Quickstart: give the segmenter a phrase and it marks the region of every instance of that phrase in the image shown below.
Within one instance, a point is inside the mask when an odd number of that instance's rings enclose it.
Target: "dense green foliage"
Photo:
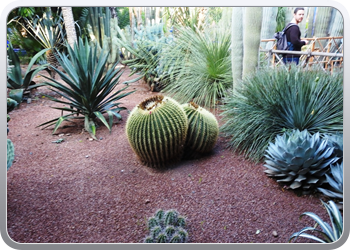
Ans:
[[[57,118],[49,121],[38,126],[48,126],[55,125],[54,134],[63,121],[74,119],[85,119],[85,128],[95,139],[96,125],[94,121],[97,117],[111,131],[114,116],[121,120],[120,111],[126,109],[120,105],[117,101],[134,92],[123,93],[128,86],[117,90],[114,90],[118,84],[121,74],[120,69],[115,69],[115,65],[105,73],[104,72],[107,62],[109,53],[103,50],[98,58],[97,55],[97,49],[92,49],[86,40],[79,39],[79,44],[75,44],[74,49],[68,46],[68,55],[59,53],[59,61],[65,73],[56,68],[53,68],[66,84],[63,84],[51,78],[44,77],[51,81],[45,83],[46,85],[52,87],[55,92],[66,100],[49,97],[53,101],[68,105],[65,107],[57,107],[58,110],[70,112]],[[102,114],[107,113],[109,117],[109,124]],[[84,117],[78,117],[80,113]]]
[[[288,70],[284,67],[260,70],[255,74],[248,77],[241,81],[235,89],[225,98],[222,115],[225,123],[221,128],[224,133],[230,138],[229,146],[235,150],[254,160],[260,160],[264,154],[269,142],[274,140],[275,137],[288,129],[298,129],[301,131],[306,129],[312,134],[319,132],[322,133],[333,133],[342,132],[343,128],[343,79],[342,74],[338,73],[331,75],[321,70],[311,69],[306,70],[296,66],[291,66]]]
[[[166,67],[170,76],[163,91],[171,95],[178,100],[184,103],[192,101],[204,107],[214,107],[221,98],[226,95],[227,91],[232,85],[231,59],[229,50],[231,42],[231,34],[223,29],[213,27],[202,32],[196,31],[187,27],[179,28],[179,35],[176,40],[176,45],[172,46],[168,46],[164,56],[167,63]]]

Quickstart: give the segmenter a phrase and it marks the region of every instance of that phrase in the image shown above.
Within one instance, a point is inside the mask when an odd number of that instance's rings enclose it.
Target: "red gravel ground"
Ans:
[[[60,115],[60,111],[50,108],[57,105],[42,96],[53,92],[49,89],[40,88],[33,93],[33,98],[30,104],[22,103],[20,108],[11,112],[10,131],[8,135],[15,145],[15,161],[7,173],[7,227],[10,238],[19,243],[140,243],[148,233],[146,226],[146,219],[154,214],[157,209],[175,209],[187,217],[187,227],[190,243],[286,243],[290,235],[306,226],[314,226],[314,221],[307,217],[298,221],[299,215],[307,211],[315,213],[328,222],[328,216],[318,197],[309,195],[299,197],[290,190],[286,190],[275,181],[264,174],[263,163],[256,164],[231,151],[226,148],[226,140],[221,134],[211,155],[195,160],[181,161],[171,168],[160,171],[145,166],[139,163],[126,138],[125,129],[128,111],[121,111],[123,121],[114,124],[111,133],[102,124],[97,131],[98,141],[90,139],[88,133],[83,131],[83,123],[72,124],[67,123],[52,136],[53,128],[40,129],[36,126]],[[121,100],[122,104],[130,110],[144,99],[157,93],[149,91],[147,85],[137,82],[130,85],[129,89],[137,92]],[[129,80],[127,68],[120,81]],[[35,80],[39,82],[44,79],[38,76]],[[61,144],[53,142],[62,138]],[[216,113],[220,125],[221,117]]]

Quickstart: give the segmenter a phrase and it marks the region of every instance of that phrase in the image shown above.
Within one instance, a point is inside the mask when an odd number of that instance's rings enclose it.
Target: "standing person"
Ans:
[[[296,8],[294,11],[294,16],[290,23],[288,25],[292,24],[296,24],[297,25],[293,25],[285,32],[288,43],[288,50],[295,51],[301,51],[301,47],[308,44],[307,40],[300,40],[301,34],[298,24],[301,23],[304,17],[304,8]],[[293,62],[299,65],[299,61],[300,55],[298,55],[286,54],[283,58],[284,64]]]

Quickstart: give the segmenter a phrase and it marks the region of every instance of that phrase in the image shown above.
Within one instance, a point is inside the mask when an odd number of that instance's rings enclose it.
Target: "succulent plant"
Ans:
[[[326,179],[330,187],[326,188],[320,187],[316,189],[329,197],[343,200],[343,162],[339,163],[341,164],[337,163],[330,166],[331,171],[330,174],[326,174]],[[343,201],[339,202],[342,203],[342,202]]]
[[[188,120],[188,128],[186,141],[185,146],[185,150],[184,157],[189,158],[193,158],[199,155],[207,153],[211,151],[215,145],[218,137],[219,132],[219,128],[217,120],[215,116],[210,112],[202,107],[198,106],[195,102],[189,102],[191,103],[183,104],[182,106],[187,116]]]
[[[11,140],[9,139],[7,139],[7,170],[11,167],[14,159],[14,146]]]
[[[186,218],[180,215],[177,211],[173,209],[166,211],[160,209],[156,211],[154,216],[148,219],[147,227],[150,232],[150,234],[144,239],[144,243],[186,243],[188,240],[188,232],[184,228],[186,225]]]
[[[188,124],[186,115],[180,104],[171,98],[160,95],[155,95],[143,101],[131,111],[126,124],[126,132],[128,140],[133,150],[140,160],[142,162],[152,167],[161,167],[168,163],[181,159],[186,138]]]
[[[335,156],[340,158],[340,161],[342,161],[343,155],[343,134],[341,133],[337,133],[333,134],[323,134],[323,138],[328,141],[328,145],[332,147],[334,147],[334,152],[333,152]]]
[[[311,212],[306,212],[302,214],[299,218],[303,217],[305,215],[309,216],[316,221],[316,226],[312,227],[305,227],[300,231],[295,233],[289,238],[289,242],[294,239],[295,241],[298,237],[302,237],[314,240],[321,243],[329,243],[337,241],[341,236],[343,232],[343,219],[341,214],[337,206],[333,201],[329,201],[328,204],[320,200],[325,207],[329,216],[331,222],[332,228],[328,223],[323,221],[319,216]],[[317,232],[323,237],[321,238],[317,237],[314,235],[304,233],[308,231]],[[322,230],[317,229],[318,224]]]
[[[265,172],[268,176],[279,179],[276,181],[284,183],[288,188],[295,189],[301,189],[305,191],[310,191],[326,182],[325,174],[329,172],[329,166],[338,160],[338,158],[333,156],[332,155],[334,147],[329,147],[326,140],[321,139],[319,132],[311,136],[306,129],[300,132],[299,130],[290,130],[281,135],[276,136],[275,143],[270,142],[266,151],[265,157],[265,167],[268,168]]]

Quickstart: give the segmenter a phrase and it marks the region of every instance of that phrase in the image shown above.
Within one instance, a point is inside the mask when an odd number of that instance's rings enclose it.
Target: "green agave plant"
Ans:
[[[68,55],[59,53],[58,59],[62,67],[66,74],[54,67],[52,67],[66,84],[61,83],[52,78],[44,77],[50,80],[50,82],[45,82],[46,85],[52,87],[55,92],[66,100],[49,97],[52,101],[66,105],[66,107],[57,107],[55,108],[62,111],[62,115],[59,117],[39,125],[38,127],[45,126],[44,128],[55,125],[54,134],[64,120],[80,119],[84,119],[84,127],[95,140],[96,127],[95,118],[99,119],[111,131],[114,116],[121,120],[120,111],[127,108],[119,106],[119,100],[135,91],[125,93],[124,91],[129,86],[116,90],[115,89],[119,82],[119,79],[123,72],[120,72],[120,69],[115,69],[116,64],[104,74],[104,70],[106,66],[109,53],[105,51],[101,52],[101,56],[97,57],[96,46],[93,50],[85,39],[85,43],[80,37],[79,41],[75,44],[74,49],[67,45],[68,51]],[[108,124],[103,114],[107,113],[109,120]],[[70,112],[63,116],[63,111]],[[78,116],[80,113],[83,117]]]
[[[7,74],[7,88],[10,89],[9,96],[11,98],[18,102],[19,105],[22,101],[24,92],[43,86],[43,84],[36,84],[33,80],[34,76],[42,70],[47,68],[48,64],[41,65],[37,67],[33,68],[34,65],[38,58],[45,53],[48,49],[45,49],[39,52],[33,57],[28,65],[27,69],[22,77],[22,71],[20,61],[18,55],[14,51],[12,44],[10,43],[7,51],[10,62],[11,70]]]
[[[177,211],[173,209],[166,211],[160,209],[156,211],[154,216],[148,219],[147,227],[150,232],[149,236],[144,239],[144,243],[186,243],[188,240],[188,232],[184,228],[186,225],[186,218],[180,215]]]
[[[320,200],[325,207],[329,216],[331,222],[332,228],[328,223],[324,221],[317,215],[311,212],[306,212],[302,214],[299,218],[300,219],[305,215],[310,217],[317,222],[315,227],[306,227],[299,231],[295,233],[289,238],[289,242],[297,240],[298,237],[302,237],[306,238],[322,243],[329,243],[337,241],[341,236],[343,232],[343,219],[341,213],[336,205],[333,201],[329,201],[328,204]],[[309,231],[319,233],[320,237],[311,234],[305,233]],[[321,230],[317,228],[320,225]]]
[[[300,188],[306,191],[310,191],[326,182],[325,174],[329,171],[329,166],[339,159],[331,156],[334,148],[328,146],[326,141],[321,139],[319,133],[317,133],[311,136],[306,129],[305,131],[294,130],[285,132],[282,136],[277,136],[274,143],[270,142],[265,155],[265,167],[268,169],[264,171],[268,176],[276,178],[277,182],[281,182],[291,189],[296,189]]]

